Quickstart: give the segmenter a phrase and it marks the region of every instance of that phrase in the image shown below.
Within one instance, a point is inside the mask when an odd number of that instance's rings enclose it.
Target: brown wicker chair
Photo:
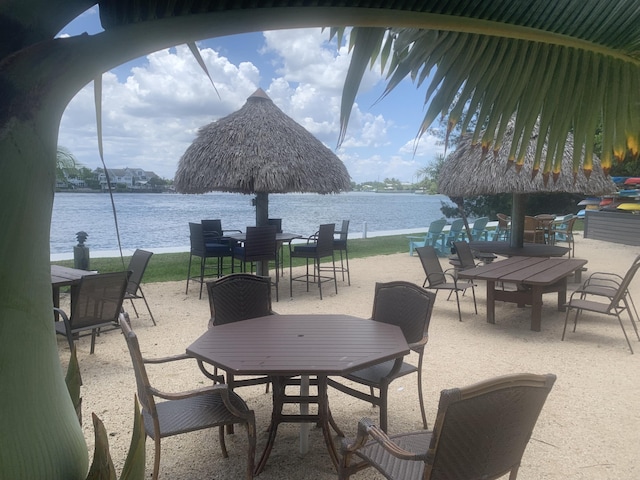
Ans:
[[[373,309],[371,320],[396,325],[400,327],[412,351],[417,354],[417,365],[403,361],[389,361],[350,373],[344,377],[346,380],[370,387],[368,394],[329,378],[327,384],[342,392],[369,402],[380,407],[380,429],[387,431],[388,417],[388,391],[390,383],[395,379],[417,372],[418,395],[424,429],[428,428],[423,398],[422,379],[423,353],[428,340],[428,330],[436,295],[414,284],[403,281],[376,283]],[[374,395],[374,389],[379,391],[378,395]]]
[[[299,281],[306,282],[307,291],[309,291],[309,279],[312,278],[317,284],[319,288],[320,299],[322,300],[322,283],[333,280],[336,294],[338,293],[337,285],[336,270],[334,251],[334,240],[335,224],[325,224],[320,226],[317,234],[313,235],[315,241],[300,245],[295,245],[290,251],[290,296],[293,297],[293,281]],[[293,258],[302,258],[306,260],[306,273],[295,277],[293,275]],[[320,264],[322,259],[331,257],[332,266],[327,268],[322,269],[332,271],[332,277],[322,275]],[[309,262],[311,259],[314,263],[313,274],[309,270]]]
[[[367,418],[359,421],[357,436],[354,440],[344,438],[341,450],[343,455],[339,468],[339,479],[346,480],[357,471],[370,467],[377,468],[388,480],[411,480],[496,479],[508,473],[510,480],[516,479],[521,460],[539,415],[556,378],[553,374],[541,375],[520,374],[498,377],[462,388],[442,390],[434,430],[430,432],[415,432],[389,436]]]
[[[80,332],[91,330],[91,341],[90,354],[94,353],[96,337],[102,329],[109,327],[112,329],[117,328],[130,272],[123,271],[98,274],[85,275],[81,279],[77,295],[74,300],[70,315],[67,315],[61,308],[54,308],[62,320],[55,322],[55,330],[57,334],[65,335],[72,351],[74,347],[74,338],[79,338]]]
[[[561,339],[564,340],[570,311],[575,310],[573,333],[576,329],[579,315],[584,311],[616,317],[622,330],[631,353],[634,353],[633,349],[623,324],[621,315],[626,309],[636,336],[640,341],[640,335],[630,307],[636,308],[630,300],[629,286],[640,265],[640,255],[633,263],[625,275],[620,281],[609,284],[598,284],[595,280],[591,282],[587,281],[582,287],[573,292],[566,306],[565,322]],[[593,296],[602,299],[607,298],[606,302],[593,301]]]
[[[209,328],[228,323],[275,314],[272,309],[270,278],[244,273],[234,273],[206,283],[207,287],[211,316],[209,323]],[[256,377],[248,379],[238,380],[231,374],[227,373],[226,383],[233,389],[237,387],[262,384],[266,384],[268,392],[270,381],[269,377]],[[217,368],[211,374],[202,362],[198,360],[200,368],[204,374],[215,382],[225,383],[224,376],[218,375]]]
[[[126,321],[121,321],[121,328],[126,340],[133,364],[136,379],[138,396],[141,405],[146,435],[154,440],[155,448],[154,468],[152,478],[156,480],[159,474],[161,443],[161,438],[208,428],[219,427],[219,439],[223,456],[228,457],[225,443],[223,426],[227,425],[242,424],[247,428],[248,446],[247,468],[245,477],[249,480],[253,478],[256,443],[256,430],[254,413],[240,397],[223,384],[210,386],[186,392],[174,393],[162,392],[151,386],[144,364],[158,364],[190,358],[185,354],[155,359],[142,358],[137,337]],[[162,398],[164,402],[156,402],[155,397]]]
[[[139,316],[134,303],[134,299],[142,299],[144,302],[154,325],[156,325],[156,323],[145,296],[140,285],[149,261],[153,253],[146,250],[136,249],[131,258],[127,269],[132,272],[128,282],[125,294],[125,299],[130,300],[132,306],[137,319]]]
[[[459,299],[459,292],[463,292],[472,287],[475,313],[477,314],[477,307],[473,282],[467,281],[458,282],[455,276],[447,271],[443,271],[440,261],[434,248],[430,246],[424,246],[415,249],[419,256],[426,278],[422,287],[435,290],[437,295],[437,291],[444,290],[455,293],[459,317],[459,321],[462,321]]]

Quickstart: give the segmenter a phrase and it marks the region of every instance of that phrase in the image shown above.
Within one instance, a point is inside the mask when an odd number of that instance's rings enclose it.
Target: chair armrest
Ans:
[[[236,229],[233,229],[229,230],[223,230],[223,234],[225,234],[227,232],[244,233],[240,230]]]
[[[62,319],[64,323],[65,327],[65,332],[66,336],[71,352],[73,352],[75,347],[73,339],[73,336],[71,332],[71,327],[69,318],[65,311],[57,307],[53,308],[54,313],[58,313]]]
[[[178,354],[171,356],[163,357],[159,357],[151,359],[145,358],[143,356],[143,362],[146,364],[156,364],[165,363],[173,361],[188,359],[194,358],[186,354]]]
[[[419,454],[405,450],[395,444],[391,438],[368,418],[364,418],[359,421],[358,425],[357,436],[351,443],[348,438],[343,440],[341,448],[341,453],[346,454],[355,452],[364,446],[368,441],[369,437],[380,445],[383,449],[396,458],[404,460],[421,461],[425,461],[427,457],[427,452]]]
[[[419,240],[421,241],[426,239],[427,238],[425,234],[424,236],[407,236],[406,238],[410,240]]]

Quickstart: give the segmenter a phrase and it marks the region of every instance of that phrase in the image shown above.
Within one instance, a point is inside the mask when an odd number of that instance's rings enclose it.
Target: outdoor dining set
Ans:
[[[509,472],[514,479],[537,419],[555,380],[555,375],[518,374],[492,378],[470,386],[442,391],[434,428],[429,431],[422,386],[423,358],[438,291],[455,295],[459,321],[463,321],[459,297],[471,289],[476,314],[476,282],[486,281],[487,322],[496,323],[495,301],[531,305],[531,330],[541,331],[542,294],[556,292],[558,310],[566,310],[563,341],[571,312],[575,312],[574,332],[581,312],[586,311],[617,318],[632,354],[633,350],[621,316],[626,311],[638,339],[638,315],[628,287],[640,265],[640,255],[624,275],[595,271],[567,298],[567,284],[588,261],[562,254],[546,255],[531,249],[528,255],[505,255],[505,259],[492,258],[473,248],[474,242],[501,242],[497,235],[508,236],[508,218],[490,234],[483,220],[473,222],[482,232],[453,237],[438,224],[421,239],[411,236],[411,251],[417,254],[426,277],[422,286],[404,280],[375,283],[371,318],[365,319],[348,315],[312,314],[280,315],[272,310],[272,291],[278,301],[278,284],[285,273],[283,247],[288,246],[290,292],[295,281],[317,286],[321,300],[323,282],[333,282],[337,294],[337,272],[350,285],[347,244],[349,220],[343,221],[339,231],[334,224],[324,224],[310,237],[282,232],[282,220],[272,219],[267,226],[247,227],[245,232],[223,230],[219,219],[189,224],[191,243],[186,295],[190,281],[198,281],[208,297],[210,310],[209,327],[179,355],[155,360],[143,357],[128,314],[123,309],[124,300],[143,300],[155,326],[155,320],[140,285],[152,253],[137,249],[125,271],[112,273],[90,272],[51,265],[57,333],[65,335],[72,351],[81,332],[92,331],[91,354],[99,331],[116,327],[124,333],[134,368],[146,435],[155,442],[153,478],[159,478],[162,437],[219,426],[219,440],[223,456],[227,456],[225,437],[236,425],[244,427],[247,437],[246,478],[252,478],[266,469],[281,423],[315,424],[320,428],[330,460],[340,480],[371,466],[393,479],[458,478],[462,470],[471,478],[496,478]],[[169,393],[155,389],[145,370],[145,364],[180,360],[193,358],[212,385],[189,392]],[[389,436],[390,385],[395,379],[415,374],[423,430]],[[329,388],[378,407],[378,420],[361,419],[355,439],[347,439],[330,411]],[[240,388],[260,384],[271,391],[272,410],[266,443],[258,456],[255,414],[238,392]],[[541,227],[547,246],[554,246],[550,238],[564,226],[548,219]],[[70,315],[58,307],[60,287],[71,288]],[[443,252],[436,244],[448,248],[452,268],[442,268]],[[299,414],[284,407],[290,404],[299,405]],[[334,442],[334,433],[343,438],[340,448]],[[301,427],[301,447],[307,432]],[[473,452],[461,457],[455,451]],[[340,263],[336,262],[335,252],[340,252]]]

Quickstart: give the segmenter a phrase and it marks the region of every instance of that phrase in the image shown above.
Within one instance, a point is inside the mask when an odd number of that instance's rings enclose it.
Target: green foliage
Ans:
[[[65,378],[65,382],[74,406],[80,424],[82,425],[82,399],[80,396],[80,390],[82,383],[80,371],[75,348],[71,352],[70,360]]]
[[[140,412],[137,400],[134,400],[134,427],[131,441],[127,457],[123,469],[120,480],[143,480],[145,476],[145,467],[146,455],[145,446],[146,436],[143,423],[143,418]]]

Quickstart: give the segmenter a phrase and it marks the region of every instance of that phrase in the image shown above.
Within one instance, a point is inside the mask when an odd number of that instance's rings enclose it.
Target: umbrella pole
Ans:
[[[526,196],[523,194],[518,194],[514,193],[512,197],[511,231],[510,236],[510,247],[520,248],[523,247],[524,239],[524,221],[526,201]]]
[[[268,226],[268,193],[262,192],[257,192],[255,200],[256,214],[256,226]],[[269,276],[269,272],[268,261],[258,261],[256,264],[256,271],[257,275],[265,276]]]

